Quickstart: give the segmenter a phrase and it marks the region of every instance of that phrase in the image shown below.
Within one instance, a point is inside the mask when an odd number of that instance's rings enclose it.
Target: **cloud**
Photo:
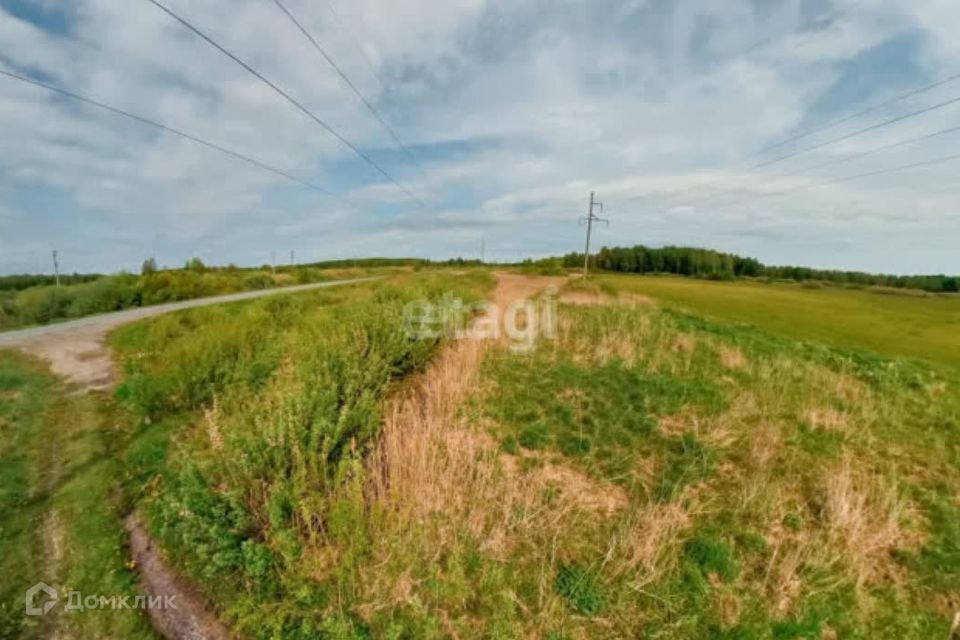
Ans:
[[[809,189],[808,185],[950,154],[960,136],[944,136],[822,169],[802,170],[954,124],[960,108],[948,108],[805,154],[760,171],[748,169],[765,157],[756,151],[802,130],[960,69],[960,50],[950,29],[960,18],[960,8],[951,0],[921,0],[911,4],[736,0],[731,2],[468,0],[333,1],[335,15],[322,3],[287,0],[287,4],[410,145],[426,175],[392,144],[391,139],[270,0],[169,1],[171,6],[302,101],[429,203],[424,211],[304,115],[147,2],[44,0],[30,14],[0,9],[0,64],[179,128],[340,192],[345,199],[330,199],[195,144],[0,77],[0,125],[5,133],[0,161],[0,272],[41,268],[54,245],[80,270],[134,268],[146,254],[175,265],[196,252],[218,262],[263,263],[272,251],[295,249],[304,260],[377,254],[474,255],[484,237],[488,256],[542,255],[580,249],[582,230],[576,224],[592,189],[606,202],[612,227],[598,231],[599,243],[690,243],[759,255],[763,260],[899,270],[960,271],[956,250],[931,237],[960,232],[955,163]],[[797,149],[960,94],[959,81],[802,140]],[[899,76],[887,62],[903,62]]]

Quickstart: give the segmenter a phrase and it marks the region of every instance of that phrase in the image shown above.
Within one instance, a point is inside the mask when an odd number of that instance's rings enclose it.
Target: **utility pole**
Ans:
[[[290,263],[291,267],[295,266],[295,250],[291,250],[290,253]]]
[[[480,253],[480,259],[481,263],[485,263],[485,238],[483,237],[481,238]]]
[[[595,208],[603,209],[603,204],[596,201],[594,192],[591,192],[588,216],[580,219],[581,224],[586,220],[587,228],[585,254],[583,274],[584,279],[588,276],[590,251],[590,243],[592,231],[592,224],[595,222],[602,222],[609,224],[608,220],[597,217],[594,213]]]
[[[60,287],[59,263],[58,258],[58,251],[53,250],[52,255],[55,274],[55,278],[56,286]]]
[[[276,251],[274,250],[275,251],[271,251],[271,269],[274,274],[276,271]]]

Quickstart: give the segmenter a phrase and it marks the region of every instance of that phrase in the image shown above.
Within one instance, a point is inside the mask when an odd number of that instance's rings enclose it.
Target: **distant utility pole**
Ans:
[[[55,274],[55,278],[56,286],[59,287],[60,285],[59,265],[58,256],[58,251],[54,250],[52,253],[53,262]]]
[[[290,263],[291,267],[295,266],[295,250],[291,250],[290,253]]]
[[[586,243],[583,276],[585,279],[588,275],[590,251],[590,244],[592,229],[593,222],[602,222],[609,224],[608,220],[597,217],[594,212],[595,208],[603,209],[603,204],[596,201],[594,192],[591,192],[588,216],[580,219],[581,224],[585,221],[587,225]]]
[[[480,259],[481,263],[485,263],[485,238],[481,237],[480,254]]]
[[[273,273],[277,272],[276,271],[276,251],[274,250],[275,251],[271,251],[271,268]]]

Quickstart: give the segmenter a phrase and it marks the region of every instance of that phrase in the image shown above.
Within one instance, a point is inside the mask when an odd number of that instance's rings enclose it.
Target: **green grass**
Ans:
[[[180,570],[198,582],[238,634],[253,638],[359,637],[365,625],[341,605],[355,584],[357,568],[369,543],[364,500],[364,459],[381,429],[381,403],[394,382],[421,369],[437,349],[440,340],[414,340],[405,332],[406,305],[417,300],[439,301],[449,291],[473,301],[490,285],[489,274],[477,270],[456,274],[427,271],[390,283],[379,283],[173,314],[121,329],[112,339],[125,364],[125,378],[117,393],[127,406],[164,431],[132,448],[126,460],[144,484],[140,504],[151,527]],[[316,580],[304,558],[334,544],[342,550],[328,580]]]
[[[777,334],[647,305],[562,308],[558,342],[541,344],[532,354],[496,353],[484,366],[485,388],[473,410],[499,441],[502,453],[522,459],[520,484],[533,483],[544,463],[580,470],[601,484],[570,489],[579,492],[624,487],[629,505],[613,516],[586,515],[545,517],[542,534],[552,545],[546,555],[518,541],[508,563],[520,572],[556,571],[555,590],[567,606],[560,615],[541,596],[521,601],[542,632],[559,622],[565,633],[592,637],[751,638],[820,638],[831,632],[845,638],[922,638],[946,636],[954,612],[945,610],[959,587],[955,499],[960,483],[960,380],[952,369],[815,343],[808,331],[800,343]],[[631,559],[630,536],[660,549],[638,568]],[[652,523],[666,522],[669,514],[683,514],[662,538]],[[649,289],[604,277],[605,286],[650,293]],[[686,280],[630,278],[628,282],[653,280],[670,287],[687,287]],[[772,288],[775,301],[810,292]],[[556,510],[564,487],[544,499]],[[840,296],[875,296],[881,303],[893,297],[845,291]],[[762,297],[763,289],[737,284],[750,296]],[[907,297],[909,302],[954,302]],[[711,283],[691,282],[690,287],[712,287]]]
[[[645,292],[648,280],[703,300],[715,285],[748,293],[712,299],[717,313],[662,296],[668,305],[561,306],[558,336],[526,354],[491,348],[460,411],[417,449],[429,461],[412,467],[445,480],[395,502],[378,498],[370,484],[386,399],[429,363],[443,342],[411,340],[403,329],[404,309],[414,299],[440,300],[448,290],[474,300],[489,291],[491,279],[481,270],[452,273],[430,270],[381,283],[177,313],[125,327],[111,338],[125,366],[118,406],[102,396],[65,397],[47,372],[19,356],[0,355],[0,416],[3,570],[22,581],[41,558],[28,533],[47,509],[58,511],[71,544],[63,577],[73,589],[130,590],[133,576],[125,567],[119,518],[131,505],[140,508],[177,569],[196,581],[239,636],[251,638],[731,638],[946,638],[960,586],[958,539],[960,471],[960,380],[950,357],[927,358],[869,323],[868,304],[954,304],[955,300],[745,284],[608,276],[580,289],[599,294]],[[147,637],[142,618],[98,613],[70,619],[77,637]],[[836,311],[845,329],[800,314],[790,323],[791,306]],[[904,309],[880,314],[905,328],[925,314],[950,324],[922,305],[912,316]],[[45,478],[59,478],[47,499],[31,502]],[[764,318],[748,322],[721,313],[741,307]],[[927,341],[945,348],[953,338],[930,331]]]
[[[960,369],[960,295],[929,296],[834,288],[807,288],[800,285],[745,282],[715,282],[667,276],[604,275],[597,278],[602,283],[619,291],[644,294],[701,315],[727,322],[743,323],[773,334],[799,340],[810,340],[845,349],[863,349],[886,355],[922,359]]]
[[[80,637],[121,636],[127,638],[154,638],[142,611],[108,609],[63,613],[66,591],[78,591],[86,595],[127,596],[135,595],[135,574],[128,568],[122,517],[125,507],[120,483],[122,472],[117,453],[131,438],[127,417],[118,411],[109,398],[98,395],[70,395],[41,364],[12,352],[0,352],[0,555],[2,582],[0,618],[0,638],[45,637],[57,630]],[[23,598],[26,588],[41,580],[61,588],[62,603],[44,618],[25,618]]]
[[[22,600],[25,589],[40,579],[36,557],[40,548],[34,543],[33,534],[43,515],[39,485],[39,459],[43,438],[42,427],[53,400],[55,380],[32,361],[13,353],[0,351],[0,577],[0,638],[15,638],[25,625]]]

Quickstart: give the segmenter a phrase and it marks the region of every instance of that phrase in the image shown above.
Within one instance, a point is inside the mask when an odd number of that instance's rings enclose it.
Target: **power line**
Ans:
[[[146,0],[229,58],[269,87],[297,109],[319,125],[365,162],[396,186],[421,207],[427,208],[421,200],[370,157],[332,127],[288,93],[251,66],[225,48],[205,33],[161,3],[157,0]]]
[[[384,91],[388,92],[389,88],[383,83],[376,68],[376,66],[360,43],[360,40],[355,31],[349,24],[349,22],[343,19],[335,8],[333,0],[326,0],[324,3],[338,25],[342,27],[354,41],[372,76]]]
[[[960,125],[958,125],[919,136],[884,145],[862,152],[852,154],[814,165],[809,166],[797,171],[779,175],[775,179],[777,180],[807,173],[811,171],[848,162],[877,154],[892,149],[927,140],[960,131]]]
[[[285,5],[279,0],[274,0],[275,4],[289,19],[313,46],[360,100],[368,110],[379,122],[389,134],[397,145],[410,159],[418,168],[424,177],[423,168],[418,160],[403,142],[395,131],[382,116],[379,112],[367,99],[358,88],[319,43]]]
[[[722,209],[733,207],[741,204],[771,197],[775,197],[835,184],[841,184],[855,180],[883,175],[929,166],[946,163],[951,161],[960,160],[960,153],[947,156],[884,169],[871,171],[844,177],[821,181],[784,190],[751,196],[720,207]]]
[[[866,0],[855,0],[854,2],[823,17],[816,17],[807,21],[786,35],[801,34],[813,28],[818,32],[827,29],[846,17],[864,4]],[[743,51],[731,57],[731,60],[749,56],[756,50],[762,48],[779,38],[775,36],[769,36],[757,42]],[[699,180],[693,187],[699,189],[708,188],[721,180],[713,179],[711,180]],[[673,198],[686,190],[682,188],[674,188],[664,197]],[[747,158],[751,158],[762,154],[765,149],[748,154]],[[807,34],[808,39],[811,34]]]
[[[824,123],[795,135],[780,142],[763,148],[753,155],[759,155],[787,145],[819,132],[826,130],[879,110],[885,107],[918,95],[922,94],[949,83],[960,79],[960,73],[958,73],[933,83],[892,97],[879,103],[863,109],[857,112]]]
[[[0,74],[8,77],[58,94],[87,104],[167,132],[237,159],[321,193],[334,197],[341,197],[336,194],[322,187],[241,153],[208,141],[153,120],[103,103],[96,100],[38,80],[0,69]]]
[[[956,97],[949,100],[890,119],[822,142],[810,147],[777,157],[771,160],[765,161],[749,167],[750,171],[777,164],[783,161],[845,140],[901,122],[908,119],[934,111],[960,102],[960,97]]]
[[[786,178],[804,174],[824,167],[833,166],[868,157],[893,149],[946,135],[960,131],[960,125],[922,135],[879,146],[869,150],[844,156],[806,167],[800,170],[779,175],[759,186],[778,182]],[[699,206],[706,208],[719,205],[722,209],[758,198],[767,197],[767,193],[740,199],[736,199],[726,204],[722,202],[712,203],[708,202]],[[770,192],[777,195],[782,192]]]
[[[747,167],[747,171],[753,171],[771,166],[792,158],[851,139],[863,134],[881,129],[955,104],[960,103],[960,97],[956,97],[949,100],[916,110],[906,114],[826,140],[813,146],[780,156],[776,158]],[[829,161],[821,165],[816,165],[806,169],[777,176],[775,179],[786,177],[824,166],[837,163],[836,161]],[[915,140],[905,141],[893,146],[945,134],[955,130],[951,128],[932,135],[921,136]],[[684,204],[688,206],[702,204],[709,196],[694,199]],[[700,185],[705,186],[719,182],[719,178]],[[732,189],[713,189],[717,191],[730,193]],[[870,155],[883,149],[877,149],[864,154]],[[850,159],[862,157],[862,154],[854,154]]]

